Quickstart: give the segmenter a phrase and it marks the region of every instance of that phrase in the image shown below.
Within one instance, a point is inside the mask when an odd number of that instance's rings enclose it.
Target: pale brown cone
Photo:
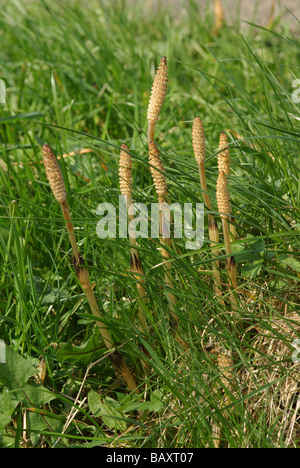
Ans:
[[[128,154],[129,150],[126,144],[122,144],[121,147],[119,165],[119,178],[120,190],[123,196],[132,196],[132,173],[131,171],[132,167],[130,154]]]
[[[217,198],[218,210],[221,216],[227,218],[229,217],[231,213],[230,196],[229,191],[227,183],[227,178],[223,170],[219,174],[217,181],[216,198]]]
[[[217,30],[222,28],[224,26],[225,22],[225,17],[224,10],[222,4],[220,0],[215,0],[214,8],[215,12],[215,27]]]
[[[162,57],[158,68],[155,75],[148,107],[147,118],[148,122],[154,124],[157,120],[166,95],[167,90],[168,74],[167,61],[166,57]]]
[[[63,175],[59,166],[58,162],[49,145],[44,143],[43,150],[43,159],[45,167],[46,173],[47,178],[51,187],[53,193],[56,199],[60,203],[64,203],[67,199],[67,195]]]
[[[192,135],[193,149],[195,158],[198,164],[199,164],[205,161],[205,138],[203,124],[200,118],[199,117],[195,117],[193,124]]]
[[[149,142],[149,160],[150,168],[157,195],[160,196],[165,197],[168,195],[167,191],[167,187],[166,178],[164,172],[164,167],[160,158],[159,152],[154,141]]]
[[[230,154],[227,137],[225,133],[223,131],[220,135],[219,142],[218,164],[218,166],[219,172],[223,171],[227,176],[230,175]]]
[[[223,349],[218,355],[217,359],[219,368],[222,373],[222,375],[221,380],[224,385],[228,385],[228,381],[232,380],[233,375],[232,377],[233,360],[230,352],[225,352]]]

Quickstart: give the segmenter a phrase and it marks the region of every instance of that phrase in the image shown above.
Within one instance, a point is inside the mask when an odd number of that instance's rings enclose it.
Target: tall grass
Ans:
[[[241,33],[236,26],[220,28],[217,36],[210,33],[214,26],[214,15],[199,9],[196,2],[182,2],[182,16],[175,17],[164,7],[145,13],[139,4],[134,10],[123,1],[82,3],[70,0],[66,2],[4,2],[0,18],[2,37],[0,76],[6,82],[7,96],[0,115],[0,263],[0,337],[7,346],[35,366],[43,359],[47,369],[44,387],[53,393],[51,401],[33,406],[23,400],[4,415],[5,384],[1,383],[1,446],[61,446],[98,445],[130,447],[213,447],[217,444],[222,447],[299,447],[299,364],[292,362],[293,342],[299,335],[299,215],[300,195],[299,172],[299,104],[293,101],[291,83],[300,73],[298,62],[299,42],[286,25],[279,22],[269,30],[251,25]],[[205,216],[205,240],[201,250],[186,251],[183,238],[176,241],[176,250],[168,249],[180,335],[189,346],[185,354],[169,328],[168,300],[158,241],[140,238],[137,248],[144,267],[146,303],[142,305],[149,331],[146,337],[136,319],[139,309],[136,280],[129,267],[131,245],[128,239],[98,239],[96,232],[98,203],[119,201],[118,163],[122,142],[130,148],[133,175],[133,200],[147,204],[156,202],[148,159],[147,110],[154,74],[163,55],[168,57],[168,94],[156,125],[155,137],[165,169],[170,201],[198,203],[203,201],[197,164],[193,155],[192,126],[196,115],[203,121],[206,139],[206,182],[214,216],[221,232],[222,222],[217,209],[216,189],[220,132],[226,131],[231,155],[230,197],[238,238],[230,243],[237,266],[238,301],[240,320],[234,320],[229,312],[231,291],[224,289],[224,305],[215,297],[213,267],[218,260],[222,286],[228,282],[225,266],[227,257],[221,243],[218,257],[212,256]],[[138,395],[127,393],[122,380],[116,377],[72,268],[72,253],[58,203],[53,199],[43,168],[41,149],[46,140],[58,155],[76,153],[59,160],[68,192],[72,197],[72,218],[80,250],[85,260],[95,295],[114,342],[135,374],[139,387]],[[233,357],[230,369],[218,357],[218,345]],[[66,427],[67,415],[77,411],[74,420]],[[148,370],[139,364],[147,360]]]

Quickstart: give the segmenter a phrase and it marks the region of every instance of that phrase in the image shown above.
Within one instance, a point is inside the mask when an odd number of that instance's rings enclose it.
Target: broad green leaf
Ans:
[[[247,264],[242,267],[241,272],[242,276],[244,276],[251,279],[255,278],[260,272],[263,264],[263,259],[262,259],[252,262],[248,262]]]
[[[32,412],[28,412],[27,416],[28,426],[27,430],[30,435],[30,438],[34,446],[38,443],[41,433],[46,430],[53,432],[58,432],[56,433],[62,432],[64,422],[55,418],[40,414]],[[66,440],[63,441],[66,443]]]
[[[61,362],[67,361],[70,363],[74,363],[79,361],[83,364],[87,364],[94,361],[98,358],[103,354],[103,346],[99,340],[99,334],[97,333],[89,337],[88,341],[79,346],[75,346],[70,343],[63,343],[59,349],[56,354],[57,359]]]
[[[287,255],[281,255],[283,256],[279,256],[278,261],[282,266],[287,267],[287,266],[298,273],[300,273],[300,262],[291,256]]]
[[[252,243],[250,241],[250,245],[246,245],[241,243],[236,244],[232,244],[232,252],[237,263],[249,261],[258,260],[261,258],[263,252],[265,252],[265,244],[264,240],[257,240]],[[249,239],[247,239],[247,243],[249,243]]]
[[[159,412],[163,407],[163,394],[161,390],[157,389],[152,392],[150,396],[150,400],[148,401],[141,402],[139,398],[134,395],[117,394],[123,412],[125,413],[133,411],[143,411],[147,410],[148,411]]]
[[[88,403],[91,410],[95,417],[100,417],[105,425],[112,429],[123,431],[127,428],[126,418],[119,410],[120,406],[119,402],[116,401],[109,397],[102,398],[99,394],[92,390],[88,393]]]
[[[8,425],[11,420],[11,416],[13,412],[17,406],[19,402],[14,396],[15,395],[7,390],[6,390],[1,394],[0,395],[0,431],[1,431]]]
[[[49,390],[41,385],[37,384],[33,382],[34,383],[27,384],[23,387],[13,392],[19,401],[23,401],[26,406],[33,406],[40,407],[45,404],[54,399],[55,395]]]
[[[142,402],[138,408],[140,410],[146,410],[150,411],[159,412],[163,408],[163,404],[162,400],[163,394],[160,390],[154,390],[151,395],[150,397],[150,401]]]
[[[251,250],[255,252],[264,252],[265,250],[265,241],[262,239],[258,239],[260,240],[257,240],[250,245]]]
[[[44,296],[42,302],[44,304],[51,304],[55,303],[58,299],[59,297],[60,301],[64,301],[68,299],[69,295],[67,291],[61,291],[57,288],[53,287],[51,291],[47,292]],[[50,288],[46,289],[49,290],[49,289]]]
[[[5,350],[5,363],[0,363],[0,382],[5,386],[10,389],[16,389],[22,387],[27,381],[31,377],[38,373],[37,369],[32,365],[31,360],[23,357],[17,353],[10,347],[6,345]]]

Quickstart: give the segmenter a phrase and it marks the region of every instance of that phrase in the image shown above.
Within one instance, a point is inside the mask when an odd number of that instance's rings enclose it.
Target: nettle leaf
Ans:
[[[126,418],[120,410],[120,403],[111,398],[107,396],[103,399],[99,394],[92,390],[88,393],[88,402],[90,409],[95,417],[100,417],[105,425],[111,429],[123,431],[127,429],[127,423]]]
[[[67,361],[70,363],[75,363],[79,361],[83,364],[88,364],[94,361],[100,357],[103,353],[105,351],[99,340],[99,334],[95,332],[86,342],[79,346],[75,346],[70,343],[62,343],[59,349],[56,354],[57,359],[61,362]]]

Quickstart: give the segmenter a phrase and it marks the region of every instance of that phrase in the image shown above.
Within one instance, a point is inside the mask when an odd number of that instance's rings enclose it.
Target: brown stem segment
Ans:
[[[154,141],[155,125],[155,123],[149,122],[148,123],[148,128],[147,132],[148,144],[148,146],[151,141]]]
[[[213,256],[218,257],[219,253],[218,247],[219,239],[219,232],[217,223],[213,215],[210,212],[208,215],[208,230],[209,238],[211,242],[211,251]],[[204,203],[209,211],[212,211],[212,207],[210,199],[207,190],[205,170],[204,162],[199,163],[199,167],[200,183],[203,194]],[[215,260],[212,265],[214,278],[214,291],[217,298],[220,303],[224,303],[221,297],[221,280],[219,264],[219,260]]]
[[[137,288],[139,296],[139,312],[138,314],[142,329],[145,334],[147,331],[147,324],[143,309],[146,302],[146,296],[144,284],[144,273],[141,262],[139,257],[139,253],[135,246],[137,246],[137,242],[136,238],[132,236],[129,228],[129,237],[130,243],[132,247],[130,251],[130,255],[131,271],[135,274],[135,278],[137,282]],[[131,211],[132,203],[132,199],[131,195],[127,195],[126,198],[128,215],[131,221],[134,219],[134,215]]]
[[[172,276],[171,271],[171,265],[169,251],[164,246],[170,246],[170,237],[164,237],[164,227],[169,221],[166,215],[166,205],[164,197],[160,196],[158,197],[159,205],[159,218],[160,224],[159,229],[162,243],[161,248],[161,256],[164,261],[165,279],[169,301],[170,312],[172,316],[176,323],[178,323],[178,317],[175,311],[176,302],[176,298],[172,292],[173,288],[174,289]]]

